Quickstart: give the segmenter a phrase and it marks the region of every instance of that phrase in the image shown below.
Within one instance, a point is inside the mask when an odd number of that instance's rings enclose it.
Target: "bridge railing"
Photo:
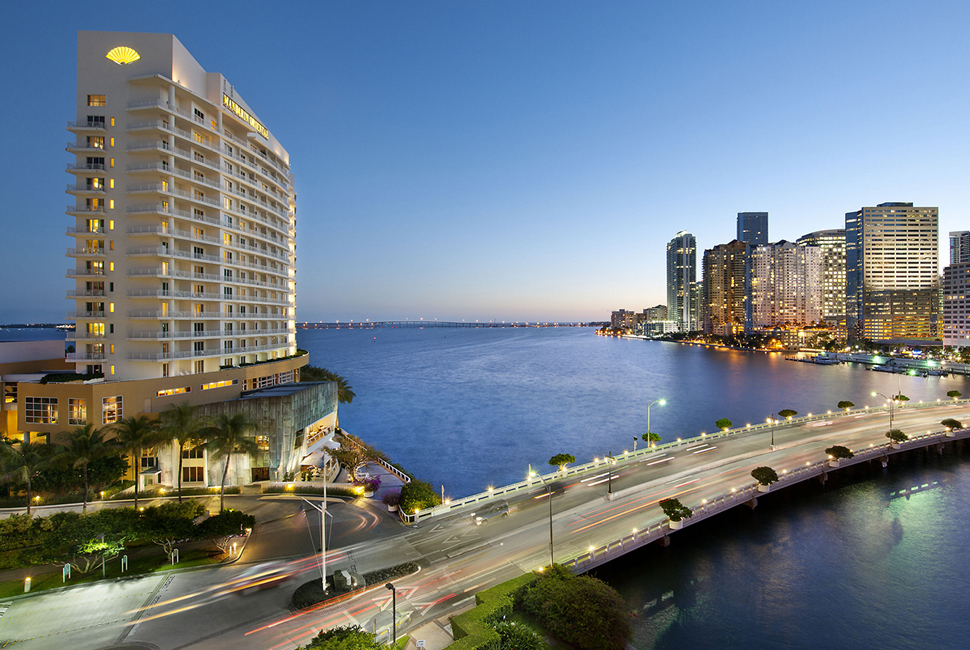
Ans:
[[[830,466],[828,460],[809,462],[804,466],[782,471],[777,482],[767,490],[774,491],[824,474],[832,467],[842,468],[910,449],[922,447],[947,439],[964,438],[970,437],[970,428],[947,432],[932,432],[911,436],[909,440],[896,444],[888,442],[855,451],[853,458],[840,461],[837,466]],[[648,522],[642,530],[634,529],[631,533],[558,562],[576,572],[582,572],[606,562],[617,555],[616,551],[624,553],[662,538],[672,529],[668,520],[660,516]],[[755,484],[734,489],[710,500],[703,500],[694,508],[692,516],[684,525],[702,520],[746,502],[764,492]]]
[[[712,433],[703,432],[696,436],[687,438],[678,438],[673,441],[633,451],[625,451],[612,457],[616,466],[627,465],[660,455],[666,451],[756,431],[770,430],[774,426],[780,428],[821,421],[858,416],[873,413],[888,412],[888,406],[870,407],[866,406],[855,410],[822,413],[791,418],[772,425],[765,422]],[[539,477],[484,491],[467,497],[446,501],[440,505],[410,513],[401,513],[401,518],[409,524],[431,517],[440,516],[468,506],[490,501],[496,498],[514,495],[543,484]],[[562,471],[552,472],[541,476],[547,482],[607,468],[609,461],[606,457],[569,467]],[[970,399],[963,400],[939,399],[932,402],[920,401],[914,404],[907,403],[903,406],[893,406],[894,410],[901,411],[950,405],[970,405]]]

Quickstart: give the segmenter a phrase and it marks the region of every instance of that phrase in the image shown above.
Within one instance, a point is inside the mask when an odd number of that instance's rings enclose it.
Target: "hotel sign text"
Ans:
[[[223,103],[225,107],[232,111],[235,115],[248,124],[258,133],[268,140],[268,129],[246,111],[227,95],[224,93]]]

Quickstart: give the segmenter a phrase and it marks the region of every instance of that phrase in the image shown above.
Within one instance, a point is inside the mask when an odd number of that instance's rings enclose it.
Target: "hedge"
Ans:
[[[446,650],[498,650],[500,646],[500,635],[488,625],[503,616],[511,615],[517,593],[535,581],[537,576],[532,572],[500,584],[476,594],[476,607],[452,618],[452,629],[455,641],[446,647]]]

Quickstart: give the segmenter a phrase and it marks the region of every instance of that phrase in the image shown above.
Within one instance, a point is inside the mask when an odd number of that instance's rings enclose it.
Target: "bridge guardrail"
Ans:
[[[671,529],[666,519],[661,516],[658,521],[649,523],[643,530],[635,530],[631,533],[568,559],[559,562],[574,571],[585,571],[611,559],[610,552],[618,547],[624,552],[653,542],[665,536]],[[932,432],[916,435],[895,447],[889,442],[854,451],[854,458],[841,460],[838,469],[895,453],[926,446],[949,439],[960,439],[970,437],[970,427],[950,432]],[[718,496],[709,501],[704,499],[694,510],[689,523],[697,522],[741,504],[762,493],[756,483]],[[830,468],[826,459],[790,470],[783,470],[776,487],[772,485],[770,492],[827,473]],[[914,446],[913,442],[924,442]]]
[[[408,523],[413,523],[431,517],[440,516],[470,505],[489,501],[497,497],[511,495],[542,484],[540,478],[531,481],[527,480],[492,489],[459,499],[446,500],[443,504],[411,513],[400,512],[401,519]],[[631,452],[627,451],[613,457],[616,465],[628,464],[635,459],[641,460],[657,453],[690,445],[756,431],[769,430],[773,426],[765,422],[708,434],[704,432],[696,436],[685,438]],[[773,425],[780,428],[836,418],[854,417],[871,413],[888,412],[889,406],[879,406],[872,408],[867,406],[845,412],[828,412],[787,419],[784,423]],[[546,482],[576,475],[606,467],[608,462],[605,458],[570,467],[562,472],[553,472],[541,476]],[[970,405],[970,399],[945,400],[938,399],[933,402],[920,401],[915,404],[907,404],[893,407],[896,412],[922,408],[932,408],[947,405]]]

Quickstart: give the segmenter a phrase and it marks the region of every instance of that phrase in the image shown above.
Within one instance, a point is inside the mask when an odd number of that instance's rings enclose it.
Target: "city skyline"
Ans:
[[[737,212],[768,211],[772,241],[796,239],[812,231],[842,227],[846,211],[895,200],[940,207],[940,232],[966,230],[968,218],[967,161],[962,146],[967,90],[959,85],[958,66],[970,49],[958,32],[969,8],[952,2],[923,11],[897,3],[820,4],[797,12],[766,4],[743,7],[651,8],[619,4],[607,10],[570,4],[460,6],[430,3],[417,12],[390,5],[307,7],[297,4],[253,22],[254,3],[238,3],[239,13],[217,15],[242,40],[266,34],[285,34],[257,59],[213,36],[205,21],[186,21],[179,15],[191,5],[175,2],[169,15],[107,1],[96,22],[80,20],[65,2],[41,7],[5,6],[0,12],[14,32],[2,47],[10,60],[27,60],[8,73],[22,93],[9,118],[23,127],[10,135],[26,156],[5,158],[7,266],[25,271],[4,286],[2,321],[60,321],[73,306],[64,298],[63,249],[74,245],[64,234],[65,175],[57,171],[73,159],[63,148],[75,85],[77,31],[85,29],[174,33],[206,68],[242,80],[249,105],[288,145],[297,177],[298,320],[404,319],[599,320],[618,307],[639,309],[666,301],[664,244],[681,229],[695,234],[700,252],[733,239]],[[883,35],[905,23],[912,38],[933,38],[934,48],[882,48]],[[940,237],[940,266],[948,259],[948,241]]]

